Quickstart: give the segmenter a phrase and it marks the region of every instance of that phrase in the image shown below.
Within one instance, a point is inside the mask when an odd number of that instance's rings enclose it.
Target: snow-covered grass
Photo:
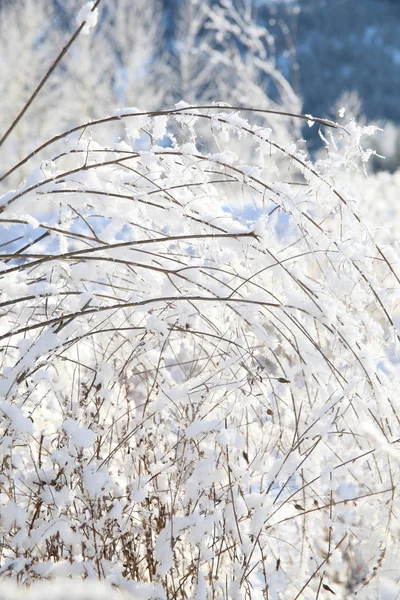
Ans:
[[[31,586],[27,587],[22,587],[11,581],[2,581],[0,588],[0,600],[70,600],[72,597],[75,600],[122,600],[133,597],[136,600],[146,600],[148,596],[136,595],[138,594],[128,596],[103,582],[90,581],[82,582],[60,578],[56,581],[48,582],[38,582]]]
[[[97,578],[127,590],[130,582],[158,584],[154,597],[235,597],[239,596],[293,598],[303,590],[329,586],[341,598],[357,590],[367,598],[376,574],[397,550],[396,501],[398,406],[395,356],[399,337],[391,316],[399,300],[395,248],[378,245],[371,229],[358,215],[358,197],[348,186],[334,186],[335,174],[355,165],[362,131],[355,125],[318,124],[333,134],[326,158],[313,165],[301,149],[279,147],[270,130],[250,125],[247,112],[181,106],[166,114],[144,115],[126,111],[109,122],[126,126],[125,140],[109,148],[95,143],[97,125],[85,125],[64,152],[41,164],[17,190],[8,192],[2,202],[2,223],[26,223],[31,236],[10,253],[3,245],[2,347],[2,573],[25,583],[58,576]],[[236,138],[253,147],[254,163],[244,165],[230,149]],[[250,222],[236,216],[251,208],[258,219]],[[209,137],[205,140],[203,122],[209,123]]]
[[[2,593],[7,598],[79,595],[78,581],[99,581],[100,591],[82,587],[82,598],[125,593],[144,599],[277,599],[318,598],[334,593],[337,598],[391,598],[397,585],[399,533],[397,522],[400,424],[398,353],[400,336],[396,319],[400,281],[398,249],[390,236],[377,235],[350,177],[368,157],[361,144],[372,129],[306,117],[218,106],[189,106],[182,102],[170,110],[148,113],[128,109],[58,134],[3,175],[3,183],[31,164],[31,174],[0,199],[0,222],[4,231],[1,249],[0,346],[0,536]],[[280,125],[303,119],[322,130],[326,153],[313,163],[301,141],[282,147],[270,125],[273,118]]]

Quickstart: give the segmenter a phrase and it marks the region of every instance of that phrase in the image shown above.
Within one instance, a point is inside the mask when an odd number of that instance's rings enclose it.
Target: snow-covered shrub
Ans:
[[[1,505],[2,575],[26,583],[58,576],[99,578],[129,591],[129,581],[156,588],[147,597],[296,598],[305,590],[333,589],[338,597],[368,597],[381,569],[387,578],[397,549],[398,397],[398,330],[392,316],[399,300],[396,248],[377,245],[370,226],[358,217],[358,195],[347,186],[335,186],[335,173],[355,166],[362,132],[353,122],[344,127],[318,122],[332,142],[326,158],[313,165],[299,145],[284,149],[274,142],[273,130],[251,125],[251,112],[188,107],[183,103],[168,112],[147,114],[127,109],[99,123],[86,124],[51,141],[50,146],[62,142],[65,149],[37,166],[28,179],[1,199],[1,224],[9,230],[2,244],[1,342],[2,346],[1,406]],[[110,147],[95,142],[98,128],[112,125],[125,128],[124,139]],[[229,149],[233,139],[256,146],[252,164],[245,164]],[[207,122],[209,138],[197,137],[197,125]]]

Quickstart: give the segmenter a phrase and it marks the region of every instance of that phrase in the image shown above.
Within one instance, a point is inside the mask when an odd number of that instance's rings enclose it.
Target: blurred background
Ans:
[[[394,172],[400,167],[400,2],[396,0],[102,0],[98,27],[89,36],[80,36],[24,118],[3,147],[0,162],[5,166],[11,165],[44,140],[74,124],[109,114],[120,107],[137,107],[144,110],[170,107],[182,99],[189,103],[226,102],[233,105],[245,105],[299,112],[336,119],[340,108],[345,106],[347,118],[354,117],[363,122],[374,123],[383,129],[371,143],[378,154],[385,155],[385,160],[374,157],[368,165],[371,172],[383,170]],[[0,0],[0,108],[2,133],[8,127],[59,50],[76,27],[76,17],[83,0]],[[306,137],[311,152],[317,152],[322,144],[316,130],[305,127],[300,133],[294,126],[282,136]]]

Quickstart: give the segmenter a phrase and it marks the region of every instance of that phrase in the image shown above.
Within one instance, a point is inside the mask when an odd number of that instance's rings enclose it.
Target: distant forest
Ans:
[[[396,0],[280,0],[254,0],[250,3],[257,6],[257,20],[264,25],[268,23],[275,40],[280,67],[304,102],[304,111],[322,116],[326,115],[328,106],[332,108],[344,93],[356,92],[359,102],[358,107],[368,120],[388,120],[400,123],[400,2]],[[173,46],[175,16],[185,0],[162,0],[166,24],[166,45]],[[64,1],[52,0],[60,18],[67,18]],[[235,0],[234,4],[246,6],[250,0]],[[9,4],[11,0],[0,0],[0,7]],[[295,57],[297,64],[293,67],[292,59]],[[14,4],[20,0],[12,0]]]

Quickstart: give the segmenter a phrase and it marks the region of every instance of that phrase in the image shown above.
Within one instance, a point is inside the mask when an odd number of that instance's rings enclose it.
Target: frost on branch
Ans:
[[[0,419],[2,576],[24,583],[60,577],[99,579],[141,598],[276,598],[292,600],[306,591],[314,597],[320,589],[332,589],[338,598],[369,598],[383,585],[391,586],[397,548],[399,402],[398,351],[399,261],[396,246],[376,241],[374,225],[360,217],[360,199],[348,184],[340,184],[340,173],[356,163],[362,129],[324,127],[327,155],[312,164],[300,142],[281,148],[272,129],[252,124],[248,113],[237,114],[225,106],[212,111],[183,105],[168,113],[148,115],[127,109],[108,123],[125,129],[125,139],[107,147],[96,142],[98,126],[85,125],[67,152],[56,152],[16,189],[2,197],[0,219],[10,227],[1,249],[0,339],[2,361]],[[24,226],[24,241],[15,239],[13,228]],[[236,150],[246,144],[245,162]]]
[[[77,16],[77,22],[80,24],[84,22],[85,24],[82,30],[82,35],[88,35],[92,29],[96,26],[98,19],[98,8],[94,8],[95,2],[91,1],[83,5],[79,12]]]

